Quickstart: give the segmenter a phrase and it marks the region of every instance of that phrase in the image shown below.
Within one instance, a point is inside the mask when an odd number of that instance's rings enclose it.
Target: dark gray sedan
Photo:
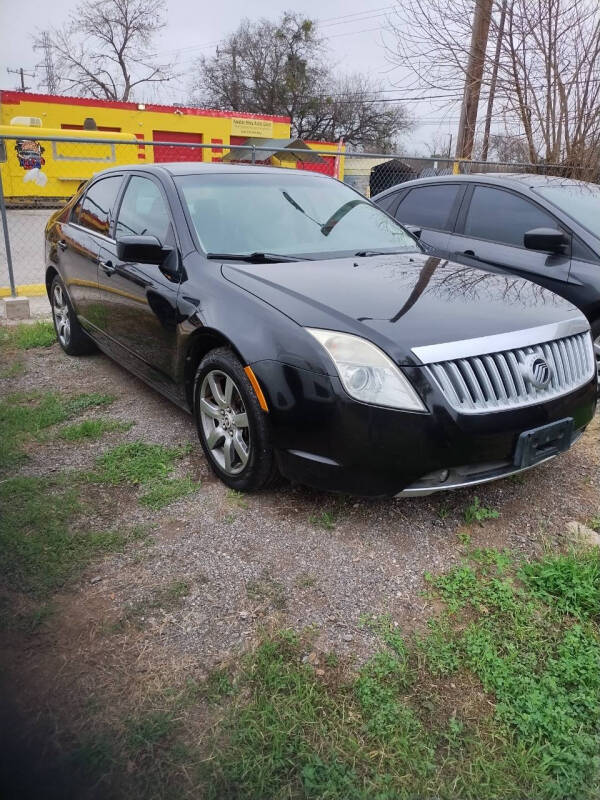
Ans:
[[[600,185],[549,176],[522,174],[475,174],[443,176],[410,181],[391,188],[373,198],[374,202],[412,231],[433,254],[461,263],[496,272],[514,273],[540,284],[563,296],[581,309],[591,324],[596,356],[600,371]]]

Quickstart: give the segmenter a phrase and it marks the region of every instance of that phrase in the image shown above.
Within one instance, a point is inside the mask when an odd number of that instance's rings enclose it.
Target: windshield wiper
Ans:
[[[311,259],[273,253],[263,252],[255,252],[248,254],[220,253],[214,253],[210,252],[206,254],[206,258],[213,260],[232,260],[258,264],[263,263],[272,263],[295,262],[309,260]]]
[[[354,253],[354,256],[359,257],[365,257],[385,255],[390,255],[408,252],[407,250],[396,250],[392,251],[386,250],[361,250]]]

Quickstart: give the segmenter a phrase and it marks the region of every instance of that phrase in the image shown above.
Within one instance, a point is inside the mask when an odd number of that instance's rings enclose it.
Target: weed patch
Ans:
[[[209,797],[265,797],[350,798],[475,797],[485,799],[534,797],[540,800],[591,800],[599,790],[597,753],[600,747],[600,638],[588,605],[581,599],[596,586],[596,562],[584,554],[515,566],[507,553],[476,549],[471,560],[447,574],[429,578],[434,593],[446,603],[446,610],[431,620],[428,633],[406,640],[389,617],[364,616],[361,622],[378,636],[384,647],[365,664],[353,681],[329,683],[301,660],[307,644],[288,631],[267,640],[244,663],[211,757],[201,767]],[[458,673],[470,678],[462,683],[488,698],[476,719],[448,706],[443,694]],[[336,657],[322,660],[326,669],[337,663]],[[583,621],[573,623],[573,614]]]
[[[98,418],[99,419],[91,419],[63,427],[59,432],[59,437],[67,441],[74,442],[84,440],[95,440],[100,438],[104,433],[116,431],[128,431],[133,425],[133,423],[122,423],[115,421]]]
[[[197,482],[188,477],[182,478],[173,478],[154,483],[149,488],[140,498],[140,503],[154,510],[158,510],[185,496],[192,494],[200,488],[200,482]]]
[[[479,497],[475,496],[473,502],[465,509],[464,516],[465,521],[469,524],[476,522],[481,525],[484,521],[491,519],[495,519],[499,517],[499,512],[495,509],[481,505]]]
[[[77,487],[68,483],[63,477],[53,478],[17,477],[0,482],[0,502],[3,512],[0,516],[0,574],[8,587],[43,597],[63,586],[77,575],[97,555],[123,549],[129,541],[139,536],[138,531],[91,531],[76,521],[82,510]]]
[[[47,321],[38,321],[33,323],[21,323],[15,326],[7,327],[3,329],[0,338],[0,346],[5,347],[15,347],[19,349],[30,349],[40,347],[48,347],[56,342],[56,335],[53,324]]]
[[[142,441],[123,444],[113,448],[99,457],[97,461],[98,469],[97,478],[102,482],[117,485],[122,483],[139,484],[146,484],[156,480],[168,478],[174,466],[175,460],[184,454],[185,450],[181,448],[167,448],[162,445],[146,443]]]
[[[21,447],[29,437],[39,437],[42,432],[53,425],[63,422],[89,408],[107,405],[115,399],[110,395],[84,394],[69,397],[53,392],[46,393],[12,394],[0,399],[0,469],[13,465],[23,458]]]

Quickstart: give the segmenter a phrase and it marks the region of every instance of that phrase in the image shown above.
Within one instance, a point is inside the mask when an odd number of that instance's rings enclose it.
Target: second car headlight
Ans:
[[[327,330],[306,328],[308,332],[323,346],[333,360],[344,388],[350,396],[365,403],[412,411],[426,411],[426,408],[408,380],[390,358],[374,344],[358,336]]]

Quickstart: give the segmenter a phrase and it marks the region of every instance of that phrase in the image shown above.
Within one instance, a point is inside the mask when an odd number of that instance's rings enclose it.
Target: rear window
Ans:
[[[450,219],[452,210],[460,188],[458,184],[441,184],[429,186],[412,188],[400,204],[395,215],[399,222],[437,230],[450,230]]]

